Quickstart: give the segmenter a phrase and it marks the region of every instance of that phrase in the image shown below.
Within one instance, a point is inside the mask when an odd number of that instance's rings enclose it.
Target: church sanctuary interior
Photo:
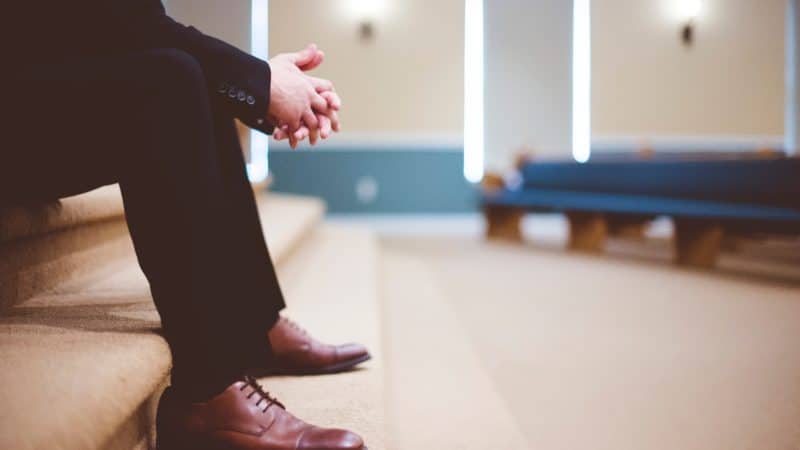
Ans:
[[[368,347],[372,359],[344,373],[305,376],[270,375],[257,380],[293,414],[315,425],[353,430],[370,450],[800,450],[800,0],[163,0],[168,15],[264,60],[316,43],[325,59],[311,74],[332,81],[341,100],[341,130],[313,146],[306,140],[297,147],[237,122],[263,231],[287,306],[285,313],[327,343],[358,342]],[[118,184],[47,202],[0,205],[0,450],[156,450],[156,411],[174,364],[147,281],[137,261]]]

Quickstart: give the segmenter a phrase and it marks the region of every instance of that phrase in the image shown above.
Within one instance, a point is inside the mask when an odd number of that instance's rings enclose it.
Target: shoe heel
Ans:
[[[207,442],[198,442],[197,440],[182,438],[183,439],[169,438],[165,439],[157,435],[156,444],[156,450],[229,450],[225,447],[224,449]]]
[[[190,436],[182,435],[181,434],[161,429],[157,425],[156,438],[156,450],[230,450],[227,448],[221,448],[213,443]]]
[[[157,436],[156,446],[156,450],[230,450],[227,448],[222,448],[206,442],[199,442],[195,440],[183,438],[184,439],[163,439]]]
[[[156,450],[216,450],[218,449],[209,447],[209,443],[205,441],[201,442],[196,438],[177,431],[174,426],[169,426],[170,416],[174,410],[173,403],[173,395],[169,386],[162,395],[159,401],[158,412],[156,418]]]
[[[170,415],[174,412],[173,399],[173,395],[169,386],[162,395],[159,401],[158,410],[156,418],[156,450],[235,450],[229,448],[221,447],[217,444],[208,440],[177,431],[175,427],[170,425]]]

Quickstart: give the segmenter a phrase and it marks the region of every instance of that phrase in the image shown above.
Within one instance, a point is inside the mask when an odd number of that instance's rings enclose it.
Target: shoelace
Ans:
[[[263,387],[258,383],[256,379],[248,375],[244,377],[245,384],[239,390],[244,391],[247,387],[251,387],[254,391],[247,395],[248,399],[252,398],[255,394],[259,394],[259,400],[255,403],[258,407],[262,402],[266,402],[266,405],[262,412],[266,412],[272,405],[276,405],[285,410],[286,408],[282,403],[275,398],[271,396],[269,392],[265,391]]]

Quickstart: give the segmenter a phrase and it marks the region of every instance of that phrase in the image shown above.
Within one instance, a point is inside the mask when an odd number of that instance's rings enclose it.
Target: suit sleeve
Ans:
[[[267,119],[270,96],[271,73],[268,63],[216,38],[204,34],[192,26],[186,26],[177,22],[168,16],[160,0],[106,0],[101,7],[109,19],[107,32],[133,48],[175,48],[185,51],[198,60],[208,80],[210,94],[218,99],[220,104],[248,126],[266,133],[271,133],[274,129]]]

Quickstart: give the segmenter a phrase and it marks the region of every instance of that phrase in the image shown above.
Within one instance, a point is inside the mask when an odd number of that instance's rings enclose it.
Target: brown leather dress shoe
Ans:
[[[327,374],[346,371],[372,358],[367,349],[362,345],[354,343],[336,346],[322,343],[312,337],[297,324],[281,316],[268,334],[274,356],[273,366],[265,370],[267,374],[302,375]]]
[[[252,377],[245,377],[242,381],[234,383],[223,392],[210,400],[200,403],[181,402],[168,389],[162,396],[158,407],[157,426],[157,450],[367,450],[359,436],[349,431],[316,427],[297,418],[285,410],[284,406],[268,394]]]

